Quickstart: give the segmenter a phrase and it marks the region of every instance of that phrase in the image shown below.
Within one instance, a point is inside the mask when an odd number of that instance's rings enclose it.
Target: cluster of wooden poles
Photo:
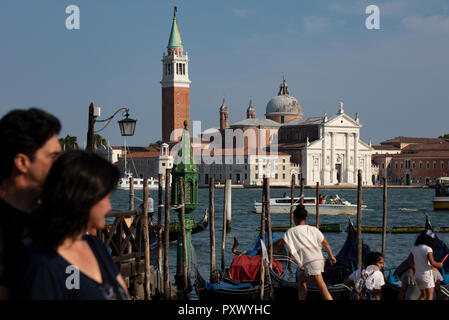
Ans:
[[[162,285],[158,288],[162,293],[162,298],[169,301],[172,297],[171,290],[169,266],[170,226],[170,220],[171,170],[167,169],[165,177],[165,205],[163,201],[163,190],[162,186],[163,175],[159,173],[158,204],[158,216],[157,220],[158,224],[157,231],[158,244],[157,261],[157,267],[158,279],[162,279]],[[177,271],[181,281],[177,291],[179,297],[186,296],[186,291],[189,286],[189,268],[187,254],[187,243],[185,217],[184,194],[183,180],[181,176],[179,183],[179,196],[178,198],[180,202],[177,207],[179,213],[183,252],[184,256],[182,260],[182,265],[177,267]],[[144,178],[143,201],[143,221],[144,251],[145,263],[144,261],[145,278],[144,282],[145,300],[151,300],[150,252],[149,237],[148,196],[149,196],[148,179]],[[132,212],[134,209],[134,199],[133,178],[130,178],[129,207]],[[162,217],[164,209],[164,225],[162,225]]]
[[[161,288],[163,298],[167,300],[171,299],[171,291],[169,267],[169,250],[170,240],[169,236],[170,216],[170,210],[171,170],[167,169],[165,177],[165,206],[162,202],[163,192],[161,183],[159,183],[158,197],[159,201],[158,212],[158,242],[157,267],[159,278],[164,280]],[[190,273],[187,254],[185,215],[183,182],[181,177],[179,192],[180,227],[183,251],[182,265],[177,267],[177,272],[182,280],[181,285],[178,289],[178,296],[186,297],[190,282],[189,277]],[[270,207],[270,179],[264,176],[263,183],[261,225],[261,241],[265,243],[265,234],[264,230],[268,231],[268,267],[272,267],[273,248],[272,243],[272,233]],[[210,282],[214,283],[218,281],[218,272],[216,267],[215,242],[215,179],[211,177],[209,183],[210,251]],[[151,299],[150,282],[150,259],[148,207],[148,179],[144,181],[144,199],[143,206],[145,254],[145,283],[144,287],[146,299]],[[230,199],[231,181],[226,180],[225,197],[223,212],[223,228],[221,252],[221,271],[225,273],[225,252],[226,234],[230,229]],[[357,246],[358,268],[362,267],[362,219],[362,179],[361,170],[358,170],[357,203]],[[384,178],[383,211],[382,253],[385,257],[387,213],[387,184]],[[291,192],[290,227],[294,226],[293,211],[294,213],[295,184],[292,178]],[[260,279],[261,283],[261,300],[264,296],[265,266],[263,255],[261,255]],[[316,227],[319,228],[319,200],[320,188],[318,181],[316,187]],[[131,186],[130,191],[130,210],[134,210],[134,192]],[[301,204],[303,204],[304,196],[304,179],[301,179]],[[163,238],[162,214],[163,208],[165,214],[164,218],[165,232]],[[164,178],[159,174],[159,182]]]
[[[264,176],[263,181],[262,207],[260,235],[261,241],[265,243],[265,232],[262,230],[267,230],[268,242],[267,252],[268,254],[268,266],[271,270],[273,253],[272,234],[270,207],[270,179]],[[209,202],[210,224],[210,282],[215,283],[218,281],[216,266],[215,245],[215,219],[214,196],[214,190],[215,184],[212,176],[209,185]],[[362,172],[358,169],[357,200],[357,267],[361,269],[362,263]],[[225,200],[223,212],[223,233],[221,251],[221,269],[224,274],[225,271],[225,247],[227,227],[230,221],[227,211],[228,203],[225,190]],[[382,253],[385,257],[385,251],[387,224],[387,184],[384,178],[383,199],[383,215],[382,238]],[[291,188],[290,228],[294,226],[295,192],[295,181],[292,177]],[[265,295],[264,291],[266,270],[263,256],[261,253],[260,274],[261,289],[260,298],[263,299]],[[319,204],[320,186],[318,181],[316,187],[316,226],[318,229],[320,225],[319,214]],[[304,180],[302,177],[300,186],[301,190],[301,194],[300,203],[303,204],[304,198]],[[228,187],[228,180],[225,189],[226,191]]]

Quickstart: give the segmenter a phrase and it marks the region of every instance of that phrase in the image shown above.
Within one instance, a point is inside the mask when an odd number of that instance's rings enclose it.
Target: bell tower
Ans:
[[[162,78],[161,82],[162,90],[162,142],[169,142],[171,134],[175,129],[179,129],[180,134],[177,140],[178,142],[181,138],[182,131],[184,127],[184,121],[190,124],[189,105],[189,90],[191,82],[188,75],[188,54],[184,52],[176,14],[178,9],[174,6],[174,12],[172,26],[166,53],[163,54],[162,60]]]

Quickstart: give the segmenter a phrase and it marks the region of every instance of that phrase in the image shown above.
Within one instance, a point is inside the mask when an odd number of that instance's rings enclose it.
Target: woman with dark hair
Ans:
[[[44,184],[42,204],[32,231],[34,243],[28,252],[22,266],[21,279],[16,296],[21,299],[49,299],[78,300],[129,299],[125,283],[111,257],[104,246],[97,237],[90,235],[87,231],[104,229],[105,223],[105,215],[111,210],[110,197],[119,179],[119,171],[114,165],[97,155],[83,151],[67,151],[54,163]]]
[[[372,251],[365,256],[363,269],[358,269],[351,273],[344,281],[346,285],[354,288],[354,294],[351,298],[358,300],[381,300],[382,287],[385,283],[383,271],[384,265],[384,258],[382,254],[378,252]]]
[[[427,230],[420,233],[417,238],[410,254],[409,253],[408,262],[410,267],[414,269],[415,278],[421,293],[419,300],[433,300],[434,294],[435,283],[432,271],[432,267],[439,268],[443,268],[443,263],[435,262],[433,255],[433,248],[435,245],[435,235],[431,230]]]

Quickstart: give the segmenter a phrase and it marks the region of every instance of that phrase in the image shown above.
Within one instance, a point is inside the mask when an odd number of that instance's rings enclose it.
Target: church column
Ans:
[[[323,130],[322,149],[322,156],[321,173],[321,185],[326,185],[327,183],[326,174],[327,176],[327,158],[326,160],[327,154],[326,137],[326,133],[324,132],[324,128],[323,126]]]
[[[335,171],[334,173],[335,167],[335,161],[336,163],[335,154],[335,133],[333,132],[331,132],[331,153],[330,172],[330,182],[331,184],[335,184],[336,183],[335,178]]]
[[[310,151],[309,151],[305,154],[307,154],[307,169],[306,167],[307,176],[305,182],[306,180],[306,184],[313,184],[313,180],[312,182],[313,176],[313,166],[314,166],[312,157],[310,153]]]
[[[346,139],[346,145],[345,164],[345,182],[347,183],[351,182],[349,181],[350,175],[349,176],[350,171],[350,152],[349,141],[350,141],[349,137],[349,133],[345,133]]]
[[[358,150],[358,134],[356,133],[354,133],[354,170],[353,179],[354,183],[357,183],[357,172],[359,167]]]

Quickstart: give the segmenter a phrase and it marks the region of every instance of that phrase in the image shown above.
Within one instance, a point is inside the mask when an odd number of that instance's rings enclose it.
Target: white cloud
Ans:
[[[428,33],[449,33],[449,16],[434,15],[428,17],[414,16],[410,16],[403,19],[401,21],[405,28],[414,31]]]
[[[254,10],[244,9],[233,9],[233,14],[241,18],[247,18],[249,14],[255,13],[254,12]]]
[[[324,31],[329,28],[331,22],[327,19],[322,17],[313,16],[308,17],[304,18],[303,23],[306,30],[310,32],[320,32]]]

